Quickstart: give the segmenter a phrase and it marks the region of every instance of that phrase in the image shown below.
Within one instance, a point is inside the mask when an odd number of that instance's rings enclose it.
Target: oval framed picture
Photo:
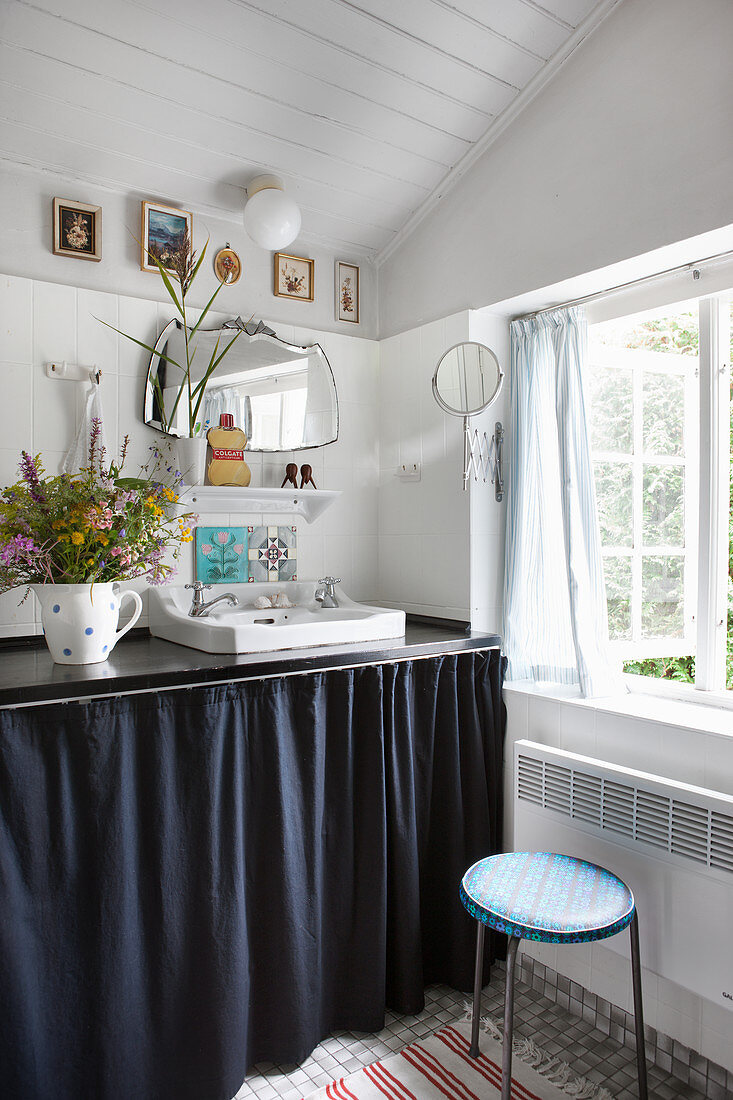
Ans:
[[[240,258],[233,249],[227,247],[220,250],[216,255],[214,259],[214,269],[217,279],[222,283],[228,285],[232,285],[238,281],[242,273],[242,266]]]

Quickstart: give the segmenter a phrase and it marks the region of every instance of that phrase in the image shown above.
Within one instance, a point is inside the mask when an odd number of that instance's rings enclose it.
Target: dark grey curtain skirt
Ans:
[[[0,712],[0,1097],[10,1100],[231,1100],[253,1062],[300,1062],[331,1029],[380,1030],[386,1005],[410,1014],[422,1008],[424,985],[438,980],[468,991],[472,985],[474,929],[457,896],[460,879],[471,862],[501,849],[504,666],[496,650],[261,681]]]

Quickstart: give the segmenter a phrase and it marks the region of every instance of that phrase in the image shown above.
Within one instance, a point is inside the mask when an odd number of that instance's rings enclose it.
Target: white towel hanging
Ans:
[[[95,417],[100,420],[100,433],[98,443],[98,453],[101,448],[107,448],[100,388],[99,382],[92,381],[86,396],[84,409],[79,427],[75,438],[64,459],[62,471],[71,475],[77,473],[80,469],[88,464],[90,437]]]

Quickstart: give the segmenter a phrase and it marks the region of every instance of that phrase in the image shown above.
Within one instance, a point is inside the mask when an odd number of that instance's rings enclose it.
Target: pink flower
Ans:
[[[213,548],[212,544],[201,544],[201,550],[204,555],[207,556],[212,552]]]
[[[239,543],[233,545],[234,552],[238,555],[241,555],[244,549],[243,544]]]
[[[229,533],[225,531],[221,531],[217,533],[216,538],[220,545],[225,545],[229,538]]]

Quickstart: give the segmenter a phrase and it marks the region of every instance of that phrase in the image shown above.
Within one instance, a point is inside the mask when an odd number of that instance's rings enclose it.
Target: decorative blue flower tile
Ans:
[[[247,527],[248,536],[249,582],[264,581],[279,582],[297,579],[297,528],[293,526]]]
[[[242,583],[248,581],[248,562],[247,557],[248,531],[242,527],[196,527],[195,580],[207,583]]]

